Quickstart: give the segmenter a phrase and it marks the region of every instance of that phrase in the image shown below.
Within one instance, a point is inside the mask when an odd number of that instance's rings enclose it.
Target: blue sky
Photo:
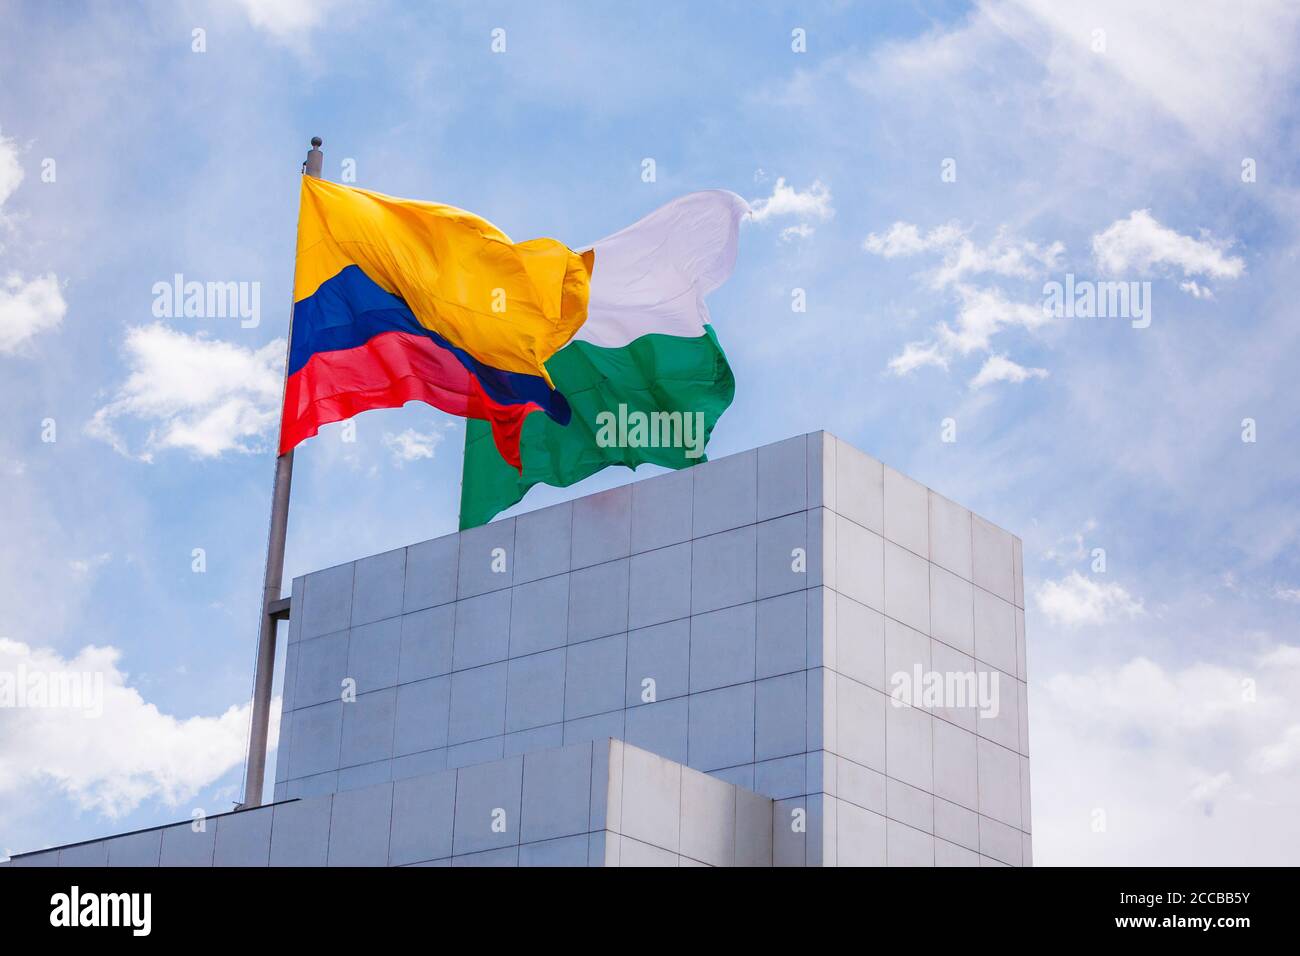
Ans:
[[[0,468],[6,491],[0,538],[0,655],[8,666],[108,670],[112,708],[104,720],[0,710],[0,851],[17,852],[229,808],[239,791],[271,473],[277,378],[289,303],[299,167],[310,135],[324,136],[327,177],[354,161],[358,185],[470,208],[519,239],[546,235],[577,246],[611,233],[684,191],[721,186],[763,203],[743,231],[736,274],[709,302],[739,386],[708,451],[716,456],[823,427],[1024,537],[1036,863],[1294,862],[1300,854],[1300,463],[1295,391],[1300,335],[1291,287],[1297,255],[1297,10],[1282,1],[1246,5],[995,0],[983,3],[427,4],[217,0],[133,5],[4,3],[0,55]],[[332,426],[298,452],[286,577],[455,530],[463,425],[422,405],[359,417],[353,443]],[[1075,278],[1151,283],[1149,328],[1122,318],[1043,318],[1043,284]],[[178,273],[197,281],[259,282],[261,321],[154,316],[152,286]],[[629,480],[614,470],[568,490],[536,489],[526,508]],[[956,420],[957,442],[939,440],[944,418]],[[491,52],[493,29],[505,29],[506,52]],[[807,311],[791,311],[792,290],[805,290]]]

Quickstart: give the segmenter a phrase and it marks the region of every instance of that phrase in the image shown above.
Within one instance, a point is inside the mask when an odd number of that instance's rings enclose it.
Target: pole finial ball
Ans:
[[[322,139],[318,136],[314,136],[311,140],[311,145],[315,148],[319,148],[323,143]]]

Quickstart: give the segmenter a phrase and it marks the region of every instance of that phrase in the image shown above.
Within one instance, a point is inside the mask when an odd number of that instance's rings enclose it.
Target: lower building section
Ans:
[[[773,800],[617,740],[607,738],[321,796],[298,799],[196,821],[15,857],[14,866],[773,866]]]

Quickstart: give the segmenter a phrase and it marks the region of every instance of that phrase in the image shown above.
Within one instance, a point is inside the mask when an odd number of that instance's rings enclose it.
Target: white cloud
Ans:
[[[995,354],[989,357],[976,375],[969,383],[971,388],[981,388],[987,385],[999,382],[1022,383],[1030,378],[1046,378],[1048,374],[1047,369],[1023,367],[1004,356]]]
[[[25,280],[15,272],[10,272],[0,284],[0,354],[16,354],[37,334],[59,327],[66,313],[67,306],[55,274],[48,274]],[[0,227],[9,226],[2,207],[17,189],[25,175],[18,158],[18,147],[14,140],[0,135]]]
[[[786,242],[797,240],[805,239],[813,235],[815,231],[814,227],[806,223],[800,223],[800,224],[784,228],[779,235],[782,241]]]
[[[903,351],[891,359],[888,366],[891,372],[900,376],[905,375],[919,368],[929,365],[936,366],[946,370],[948,366],[947,358],[934,343],[910,342],[904,346]]]
[[[323,22],[330,13],[335,0],[237,0],[248,16],[252,25],[282,40],[286,40],[310,31]]]
[[[814,181],[808,190],[801,192],[786,183],[785,177],[779,177],[775,183],[771,197],[752,200],[750,218],[757,223],[780,217],[793,217],[805,222],[810,220],[827,221],[834,216],[831,194],[828,187],[819,180]]]
[[[1232,775],[1225,771],[1201,780],[1193,787],[1189,797],[1193,802],[1204,803],[1210,801],[1229,786],[1232,781]]]
[[[887,259],[929,253],[941,253],[942,262],[929,277],[935,288],[944,288],[961,282],[969,276],[984,275],[1029,279],[1058,268],[1066,247],[1057,240],[1045,246],[1028,240],[1020,240],[1002,230],[987,244],[981,246],[970,239],[966,230],[955,222],[935,227],[923,234],[917,225],[897,220],[884,234],[870,233],[863,244],[865,250]]]
[[[1258,656],[1258,663],[1261,668],[1271,671],[1300,673],[1300,646],[1285,644],[1277,644]]]
[[[1255,764],[1261,771],[1271,773],[1287,770],[1300,765],[1300,724],[1294,724],[1288,727],[1280,739],[1273,743],[1261,747],[1253,754]]]
[[[1087,4],[1064,4],[1049,0],[1014,0],[1002,4],[995,1],[986,10],[1008,33],[1021,33],[1025,43],[1038,53],[1050,75],[1049,86],[1089,104],[1098,115],[1120,116],[1140,111],[1171,118],[1204,145],[1249,135],[1270,121],[1277,98],[1296,67],[1293,43],[1299,9],[1287,0],[1260,0],[1250,5],[1250,17],[1227,22],[1223,6],[1213,0],[1161,0],[1137,4],[1122,0],[1095,0]],[[1098,28],[1104,32],[1105,52],[1093,50]]]
[[[1186,292],[1195,298],[1200,299],[1214,299],[1213,291],[1208,287],[1199,284],[1194,280],[1190,279],[1179,284],[1180,290]]]
[[[1273,596],[1277,599],[1293,603],[1300,603],[1300,588],[1290,588],[1279,585],[1273,590]]]
[[[37,334],[56,328],[60,325],[67,311],[67,306],[55,275],[49,274],[24,281],[18,274],[9,274],[0,286],[0,354],[14,354]]]
[[[15,141],[0,134],[0,207],[4,204],[17,189],[24,177],[24,171],[18,159],[18,148]],[[4,222],[2,209],[0,209],[0,223]]]
[[[282,392],[284,341],[280,338],[256,350],[206,338],[202,334],[190,335],[156,324],[128,329],[124,354],[131,372],[110,403],[97,410],[86,430],[93,436],[108,441],[118,451],[129,456],[128,445],[116,430],[116,422],[124,416],[150,423],[141,458],[150,461],[156,449],[186,449],[201,457],[216,457],[228,451],[251,452],[260,448],[260,438],[275,426]]]
[[[937,341],[907,343],[902,352],[890,359],[889,368],[896,374],[903,374],[923,365],[935,365],[946,369],[953,356],[990,351],[993,337],[1007,328],[1021,328],[1034,331],[1051,322],[1053,318],[1040,305],[1011,301],[997,288],[978,288],[962,285],[955,289],[959,302],[955,324],[941,323],[936,329]],[[1012,362],[1003,356],[1000,362],[986,362],[985,367],[991,375],[998,372],[1010,373]],[[1035,375],[1046,370],[1027,370]]]
[[[884,234],[870,233],[862,245],[865,250],[888,259],[903,256],[909,256],[929,251],[947,249],[962,238],[962,232],[959,226],[953,223],[932,228],[929,232],[923,235],[916,224],[896,220]]]
[[[967,277],[991,275],[1004,278],[1031,279],[1059,267],[1065,248],[1059,241],[1045,245],[1013,237],[1004,229],[985,245],[975,243],[958,223],[947,223],[923,232],[916,224],[898,220],[882,233],[870,233],[862,245],[866,251],[887,259],[929,254],[940,256],[940,263],[927,275],[931,287],[950,291],[958,305],[954,323],[941,323],[936,329],[937,340],[909,342],[889,362],[889,369],[900,376],[927,364],[946,369],[953,356],[990,351],[993,336],[1006,328],[1017,327],[1032,331],[1052,321],[1040,303],[1015,302],[998,287],[977,287],[964,281]],[[1046,377],[1045,369],[1025,369],[1003,356],[991,356],[970,383],[976,388],[994,381],[1023,381],[1028,377]]]
[[[1086,625],[1100,625],[1121,617],[1136,617],[1144,612],[1143,604],[1118,583],[1103,583],[1073,571],[1059,581],[1044,581],[1036,593],[1037,606],[1051,623],[1071,627]]]
[[[1058,241],[1045,246],[1026,240],[1014,240],[1001,233],[986,246],[979,246],[964,237],[950,250],[941,267],[936,271],[933,281],[940,287],[959,282],[969,275],[991,274],[1006,277],[1028,279],[1058,268],[1065,247]]]
[[[1059,539],[1056,544],[1050,547],[1044,552],[1043,557],[1058,564],[1079,561],[1086,557],[1089,553],[1085,543],[1085,536],[1096,530],[1097,526],[1096,520],[1090,517],[1085,521],[1080,529]],[[1068,544],[1068,549],[1063,547]]]
[[[1086,4],[1061,3],[1056,0],[984,0],[954,27],[933,29],[917,39],[885,44],[868,68],[852,71],[848,80],[864,94],[914,111],[942,108],[971,126],[987,128],[1013,117],[1005,135],[1019,137],[1056,116],[1050,133],[1091,144],[1129,135],[1128,147],[1185,152],[1188,139],[1210,153],[1244,141],[1258,141],[1277,117],[1276,103],[1284,102],[1297,67],[1293,41],[1300,9],[1288,0],[1260,0],[1251,4],[1249,22],[1226,22],[1222,5],[1212,0],[1094,0]],[[813,102],[821,91],[814,88],[803,95]]]
[[[394,461],[399,464],[424,459],[434,459],[437,447],[444,441],[444,432],[437,431],[421,432],[411,427],[399,433],[385,432],[383,436],[384,445],[392,452]]]
[[[109,552],[103,552],[90,558],[81,558],[69,560],[69,568],[78,575],[86,575],[111,561],[113,555]]]
[[[0,638],[0,687],[15,695],[18,679],[23,678],[29,706],[0,706],[0,795],[53,784],[82,808],[113,818],[129,812],[146,800],[157,799],[174,808],[243,762],[247,739],[248,705],[232,707],[219,716],[180,718],[162,713],[127,683],[128,675],[119,669],[120,651],[111,647],[87,646],[69,659],[54,651]],[[75,698],[63,699],[60,706],[31,706],[33,690],[37,687],[80,687],[82,706],[73,706]],[[278,739],[279,699],[273,703],[271,741]]]
[[[1053,319],[1040,303],[1015,302],[1007,298],[1001,290],[994,288],[977,288],[960,285],[957,289],[959,304],[955,328],[945,323],[938,328],[941,345],[946,349],[964,355],[974,352],[985,352],[990,349],[992,337],[1007,327],[1018,327],[1033,331],[1050,323]]]
[[[1109,734],[1122,733],[1132,726],[1142,726],[1150,738],[1167,741],[1189,734],[1201,733],[1252,713],[1258,703],[1243,692],[1242,680],[1255,672],[1237,673],[1221,666],[1198,662],[1172,672],[1146,657],[1137,657],[1119,666],[1076,675],[1059,674],[1046,681],[1044,686],[1061,707],[1080,713],[1088,713],[1093,727]]]
[[[1207,238],[1200,240],[1179,233],[1159,223],[1146,208],[1132,211],[1128,218],[1116,221],[1092,239],[1093,254],[1100,269],[1113,274],[1135,271],[1140,274],[1149,274],[1158,267],[1170,267],[1180,270],[1184,276],[1204,275],[1221,279],[1237,279],[1246,267],[1243,259],[1226,255],[1224,251],[1229,244]]]
[[[1300,779],[1300,647],[1274,643],[1234,665],[1199,661],[1174,667],[1143,657],[1077,674],[1060,673],[1030,688],[1035,861],[1040,864],[1181,865],[1282,863],[1291,861],[1300,850],[1300,833],[1293,824]],[[1260,832],[1271,834],[1267,846],[1257,840]]]

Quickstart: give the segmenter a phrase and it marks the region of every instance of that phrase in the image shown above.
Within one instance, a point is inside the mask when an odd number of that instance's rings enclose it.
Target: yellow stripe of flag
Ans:
[[[488,221],[452,206],[397,198],[303,176],[294,299],[301,302],[348,265],[356,265],[380,287],[404,300],[420,323],[488,365],[502,370],[542,376],[552,386],[543,363],[570,339],[585,320],[594,253],[577,254],[558,241],[545,238],[516,243]]]

